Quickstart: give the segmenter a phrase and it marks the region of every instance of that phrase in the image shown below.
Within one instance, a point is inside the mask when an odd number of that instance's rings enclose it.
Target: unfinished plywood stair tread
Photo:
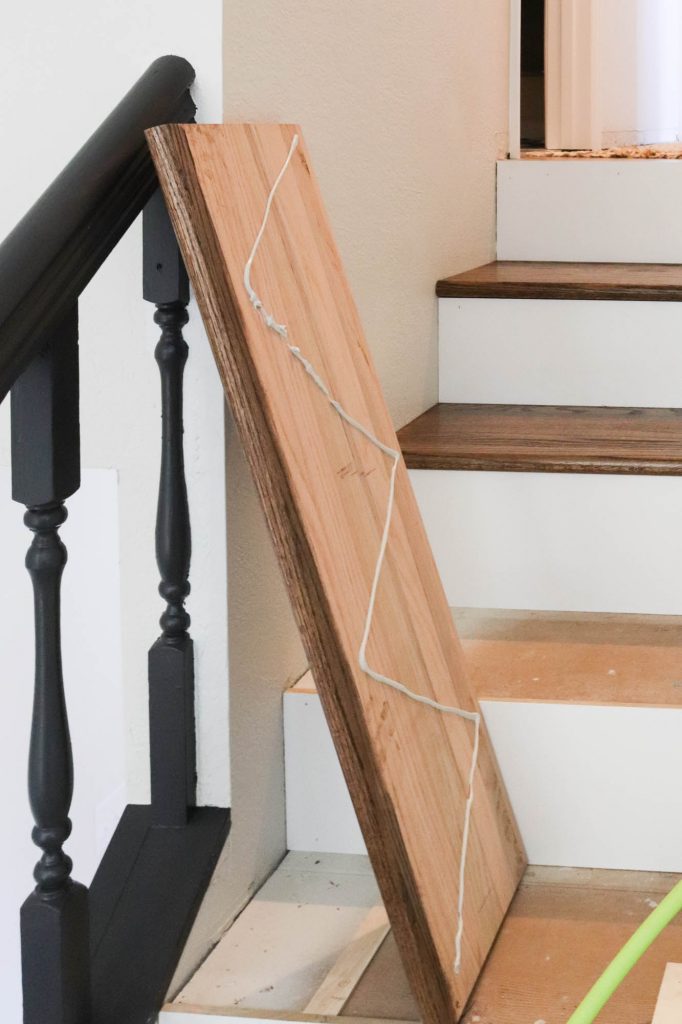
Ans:
[[[436,288],[437,295],[442,298],[568,299],[589,300],[682,301],[682,265],[670,264],[504,261],[496,261],[438,281]]]
[[[479,700],[640,707],[682,708],[682,618],[675,616],[511,611],[475,609],[456,609],[453,613],[469,670]],[[316,693],[313,673],[307,672],[291,689],[291,693]]]
[[[407,467],[415,469],[665,475],[682,475],[682,409],[439,403],[401,429],[398,435]]]
[[[455,619],[477,694],[480,700],[522,701],[619,706],[682,707],[682,618],[675,616],[470,610],[456,610]]]
[[[261,1020],[418,1021],[419,1013],[392,934],[379,943],[368,965],[355,976],[332,1012],[311,1014],[308,1009],[315,995],[338,979],[339,966],[352,960],[351,950],[373,905],[377,892],[366,858],[318,854],[291,854],[249,905],[173,1004],[166,1007],[161,1019],[173,1024],[175,1014],[190,1013]],[[464,1024],[563,1024],[610,959],[654,906],[675,884],[679,876],[638,872],[536,867],[528,868],[465,1013]],[[677,998],[678,977],[670,970],[662,988],[665,966],[680,952],[682,922],[677,922],[662,934],[600,1016],[600,1024],[642,1024],[653,1019],[654,1010]]]
[[[270,190],[286,163],[297,127],[276,125],[168,125],[146,133],[230,405],[260,495],[328,721],[389,916],[423,1016],[429,1024],[449,1024],[459,1017],[524,870],[525,854],[487,735],[483,730],[466,879],[466,922],[462,972],[453,972],[459,864],[474,733],[471,722],[438,713],[374,682],[357,664],[387,503],[390,469],[386,455],[344,424],[292,355],[254,309],[244,286],[244,271],[261,223]],[[305,145],[295,151],[280,184],[253,271],[254,288],[341,403],[389,447],[398,443],[332,236]],[[476,702],[405,466],[399,463],[390,536],[367,655],[379,671],[444,704],[473,709]]]

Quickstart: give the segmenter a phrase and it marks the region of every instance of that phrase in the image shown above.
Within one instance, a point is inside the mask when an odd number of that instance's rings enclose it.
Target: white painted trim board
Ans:
[[[509,132],[508,147],[510,159],[516,160],[520,158],[521,128],[521,12],[522,0],[509,0],[509,84],[508,93],[509,99],[508,128]]]

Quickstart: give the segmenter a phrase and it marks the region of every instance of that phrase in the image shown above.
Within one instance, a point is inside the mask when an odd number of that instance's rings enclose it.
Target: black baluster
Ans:
[[[11,390],[13,498],[27,506],[24,521],[34,535],[25,560],[34,589],[35,629],[35,683],[29,759],[29,798],[35,822],[32,838],[43,853],[33,872],[37,886],[21,908],[22,964],[25,1024],[86,1024],[89,1020],[89,942],[88,897],[86,888],[71,879],[71,860],[62,848],[71,831],[69,812],[73,790],[73,764],[62,674],[60,622],[60,582],[68,554],[57,532],[68,515],[63,501],[80,486],[80,456],[78,406],[78,322],[76,306],[51,333],[40,356],[36,357]]]
[[[194,806],[196,797],[193,644],[188,632],[190,618],[184,606],[190,587],[191,534],[183,455],[183,375],[188,349],[181,330],[188,321],[189,283],[161,193],[157,191],[145,208],[143,218],[144,249],[143,272],[143,298],[156,304],[154,319],[162,331],[155,353],[161,376],[162,412],[162,453],[156,527],[156,554],[161,580],[159,592],[168,605],[160,619],[162,634],[149,652],[149,683],[151,782],[153,818],[156,825],[181,826],[187,823],[188,808]]]

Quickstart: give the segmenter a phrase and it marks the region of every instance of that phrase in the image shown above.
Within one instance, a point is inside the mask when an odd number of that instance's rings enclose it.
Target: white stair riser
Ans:
[[[439,398],[441,402],[518,404],[676,407],[682,405],[682,303],[572,300],[450,298],[439,300]]]
[[[481,704],[531,864],[657,871],[678,871],[682,836],[678,781],[682,774],[682,709],[653,709],[494,702]],[[317,694],[285,694],[285,729],[288,838],[290,848],[338,852],[364,852],[364,846]]]
[[[682,263],[682,162],[673,160],[575,160],[506,161],[498,162],[497,257],[504,260],[639,262]]]
[[[363,854],[367,852],[320,702],[317,694],[285,693],[283,706],[286,798],[287,848],[296,851],[314,851],[353,854]]]
[[[412,470],[410,476],[451,607],[467,607],[682,615],[682,477],[525,473],[507,473]]]

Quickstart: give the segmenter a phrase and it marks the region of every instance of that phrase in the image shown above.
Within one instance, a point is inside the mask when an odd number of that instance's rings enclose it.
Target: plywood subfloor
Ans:
[[[427,1024],[451,1024],[460,1015],[523,872],[525,855],[487,735],[483,730],[467,868],[462,974],[453,972],[459,863],[474,732],[471,722],[440,714],[374,682],[358,665],[358,655],[387,505],[390,464],[385,455],[348,427],[252,306],[243,283],[245,266],[260,226],[269,192],[287,159],[297,128],[278,125],[171,125],[150,130],[148,139],[225,389],[259,491],[324,708],[393,929]],[[300,143],[281,181],[253,268],[253,285],[275,320],[286,323],[289,338],[322,375],[331,394],[388,446],[397,447],[397,440],[331,232],[304,143]],[[472,709],[476,702],[405,466],[399,463],[394,512],[368,650],[368,661],[381,672],[442,703]]]
[[[462,1024],[564,1024],[602,970],[655,905],[675,884],[680,876],[637,872],[532,867],[527,870],[464,1016]],[[301,1021],[313,1019],[304,1011],[309,998],[343,955],[344,946],[377,894],[366,858],[334,855],[291,854],[238,920],[171,1008],[193,1012]],[[420,1016],[393,935],[389,933],[340,1011],[337,1020],[418,1021]],[[599,1024],[650,1024],[668,965],[682,955],[682,920],[666,929],[599,1017]],[[678,998],[679,980],[668,971],[668,999]]]
[[[192,1007],[259,1010],[266,1016],[269,1011],[303,1012],[330,973],[370,910],[381,903],[378,888],[367,857],[357,855],[290,853],[258,892],[175,1000],[175,1007]]]

